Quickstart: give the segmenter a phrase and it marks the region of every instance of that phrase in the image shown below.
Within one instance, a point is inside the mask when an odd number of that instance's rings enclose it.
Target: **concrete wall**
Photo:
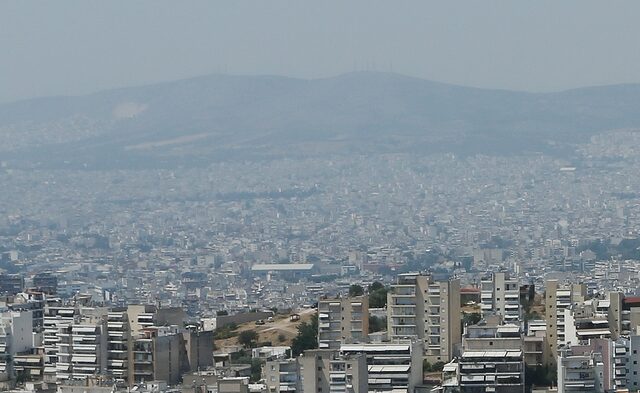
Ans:
[[[183,338],[184,337],[180,334],[158,337],[154,338],[154,355],[153,359],[154,367],[154,379],[158,380],[165,381],[170,385],[174,385],[178,383],[183,370],[183,365],[181,360],[185,358]]]
[[[252,312],[250,313],[242,313],[233,315],[217,316],[216,319],[216,328],[221,328],[232,323],[239,324],[256,321],[262,319],[266,319],[269,317],[273,316],[273,312]]]
[[[12,327],[12,340],[11,344],[12,346],[11,350],[13,354],[26,351],[31,349],[33,344],[32,335],[32,311],[22,311],[18,312],[10,312],[11,323]]]
[[[183,333],[186,348],[187,362],[185,369],[192,371],[204,370],[208,367],[213,365],[213,360],[214,342],[213,331],[199,331],[197,332],[187,332]]]

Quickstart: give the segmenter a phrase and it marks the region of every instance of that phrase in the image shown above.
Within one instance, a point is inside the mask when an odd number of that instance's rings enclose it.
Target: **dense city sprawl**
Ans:
[[[518,156],[381,154],[222,162],[174,169],[104,170],[15,168],[5,162],[0,168],[0,289],[2,296],[0,331],[0,388],[13,391],[81,393],[85,391],[312,392],[637,392],[640,388],[640,179],[640,134],[634,131],[616,131],[595,136],[566,156],[531,153]]]

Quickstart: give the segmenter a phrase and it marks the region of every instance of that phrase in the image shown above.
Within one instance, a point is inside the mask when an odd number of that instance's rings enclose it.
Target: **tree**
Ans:
[[[374,282],[368,287],[369,293],[369,308],[382,308],[386,307],[387,301],[387,288],[384,287],[384,285],[378,282]]]
[[[349,289],[349,295],[350,297],[361,296],[364,294],[364,288],[360,285],[356,284],[352,284]]]
[[[226,325],[216,329],[214,332],[214,338],[217,339],[225,339],[236,336],[237,334],[236,330],[238,325],[234,323],[230,323]]]
[[[261,377],[262,367],[264,363],[261,359],[253,358],[243,349],[231,354],[231,364],[245,364],[251,366],[250,370],[251,374],[250,378],[250,382],[257,382]]]
[[[477,324],[482,319],[480,313],[467,313],[465,312],[463,316],[463,326],[468,324],[468,326]]]
[[[372,333],[382,331],[386,329],[386,319],[370,315],[369,318],[369,333]]]
[[[527,387],[534,386],[552,386],[557,383],[557,372],[555,368],[546,366],[530,367],[532,366],[525,366],[525,383]]]
[[[292,351],[294,357],[296,357],[304,351],[308,349],[314,349],[318,347],[317,337],[318,333],[318,318],[317,314],[312,316],[310,323],[305,322],[301,323],[298,327],[298,334],[293,340],[291,347]]]
[[[442,371],[445,364],[444,362],[440,361],[437,362],[433,364],[431,364],[425,359],[423,362],[423,372],[440,372]]]
[[[255,383],[259,381],[261,377],[262,371],[263,362],[261,359],[253,358],[255,359],[251,359],[251,373],[250,382]]]
[[[258,337],[258,333],[256,331],[252,330],[245,330],[247,331],[242,331],[238,336],[238,342],[246,348],[252,348],[256,346]]]

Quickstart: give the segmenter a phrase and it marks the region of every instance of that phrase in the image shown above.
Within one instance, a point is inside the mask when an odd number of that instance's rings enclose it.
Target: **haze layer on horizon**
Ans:
[[[640,82],[640,24],[636,23],[640,10],[640,2],[626,1],[613,3],[585,0],[520,2],[506,1],[459,2],[404,1],[400,2],[361,0],[348,1],[283,1],[253,2],[240,0],[227,2],[195,1],[73,1],[39,2],[13,0],[0,2],[0,103],[39,96],[83,94],[110,88],[143,84],[213,73],[248,74],[273,74],[305,78],[318,78],[359,70],[390,71],[436,81],[479,87],[534,91],[551,91],[594,85]]]

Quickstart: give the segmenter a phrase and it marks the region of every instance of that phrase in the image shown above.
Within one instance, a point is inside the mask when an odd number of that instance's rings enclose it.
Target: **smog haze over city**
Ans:
[[[0,391],[40,393],[116,392],[323,392],[529,392],[637,392],[640,387],[640,71],[640,2],[560,1],[182,1],[0,1]]]

